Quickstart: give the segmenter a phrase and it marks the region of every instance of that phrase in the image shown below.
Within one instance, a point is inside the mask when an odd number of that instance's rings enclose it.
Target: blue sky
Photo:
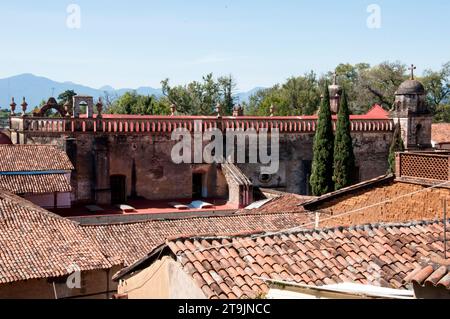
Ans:
[[[0,73],[1,78],[23,73],[32,73],[60,81],[71,81],[99,88],[105,84],[117,88],[147,86],[160,87],[160,80],[169,77],[173,83],[180,84],[196,79],[209,72],[219,75],[232,74],[237,81],[239,90],[247,90],[257,86],[269,86],[282,81],[292,75],[299,75],[312,69],[319,73],[331,70],[340,62],[356,63],[363,62],[374,64],[387,60],[418,64],[419,73],[426,68],[436,68],[450,60],[450,0],[411,1],[397,0],[347,0],[343,1],[321,0],[189,0],[112,1],[108,0],[34,1],[18,0],[0,3],[0,37],[2,41]],[[66,27],[67,7],[72,2],[81,7],[81,29],[70,29]],[[381,9],[381,29],[369,29],[366,22],[369,15],[366,8],[371,4],[378,4]]]

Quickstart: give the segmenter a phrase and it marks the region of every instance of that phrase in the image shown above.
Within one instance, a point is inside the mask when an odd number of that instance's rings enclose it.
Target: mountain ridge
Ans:
[[[116,89],[109,85],[103,86],[97,89],[84,85],[68,81],[61,82],[55,81],[43,76],[35,75],[31,73],[25,73],[1,79],[0,80],[0,108],[4,108],[9,109],[9,105],[13,96],[18,105],[24,96],[30,108],[40,105],[42,100],[46,100],[52,96],[56,97],[60,94],[67,90],[73,90],[81,95],[89,95],[97,99],[104,96],[106,91],[110,95],[117,96],[121,96],[127,92],[135,91],[139,94],[144,95],[154,95],[158,97],[162,96],[162,90],[157,88],[142,86],[135,89],[131,88],[122,88]],[[262,89],[261,87],[257,87],[247,92],[240,92],[235,94],[236,100],[242,103],[248,101],[251,95]]]

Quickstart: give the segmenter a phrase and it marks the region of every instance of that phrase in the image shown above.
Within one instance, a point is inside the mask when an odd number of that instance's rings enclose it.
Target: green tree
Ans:
[[[65,92],[61,93],[58,97],[58,104],[62,106],[67,102],[72,102],[74,96],[78,95],[77,94],[74,90],[66,90]]]
[[[221,104],[223,108],[225,116],[226,115],[232,115],[235,102],[235,99],[233,95],[236,85],[231,75],[224,77],[220,77],[218,80],[219,89],[221,97]]]
[[[389,169],[388,173],[392,174],[399,173],[395,171],[396,161],[396,153],[399,152],[403,152],[405,151],[405,147],[404,142],[401,135],[401,128],[400,123],[397,123],[395,129],[392,142],[390,148],[388,161],[389,165]]]
[[[423,83],[427,92],[428,105],[430,109],[433,113],[435,122],[450,122],[450,62],[447,62],[439,71],[425,70],[423,78],[420,79]]]
[[[109,112],[113,114],[125,114],[148,115],[165,115],[169,114],[170,110],[169,106],[156,98],[155,96],[148,96],[140,95],[135,91],[131,91],[133,92],[128,92],[123,95],[115,100],[109,108]]]
[[[357,103],[362,106],[366,107],[365,111],[376,103],[380,105],[387,110],[391,109],[395,99],[395,93],[402,82],[407,79],[406,72],[406,65],[400,62],[391,62],[387,61],[369,69],[362,70],[359,75],[357,83],[355,83],[355,89],[358,93],[357,98]]]
[[[202,82],[194,81],[184,86],[179,86],[171,87],[169,84],[169,79],[162,81],[162,89],[163,93],[170,104],[176,104],[178,113],[188,115],[212,115],[214,110],[215,105],[219,102],[219,85],[214,81],[212,73],[202,77]]]
[[[270,115],[270,105],[276,106],[276,114],[280,116],[305,115],[311,115],[315,113],[320,103],[320,91],[317,78],[314,71],[298,77],[291,77],[282,85],[278,84],[268,89],[260,90],[250,97],[248,105],[246,107],[247,113],[251,115],[266,116]]]
[[[333,180],[335,184],[335,191],[350,186],[353,182],[352,177],[355,167],[355,158],[351,133],[351,124],[346,91],[344,90],[342,95],[338,117],[336,131],[334,154],[334,171]]]
[[[320,196],[334,190],[333,179],[333,163],[334,141],[331,110],[330,107],[330,97],[327,83],[326,82],[323,91],[323,98],[319,112],[319,116],[316,133],[314,139],[312,173],[310,183],[311,181],[312,192],[314,196]]]

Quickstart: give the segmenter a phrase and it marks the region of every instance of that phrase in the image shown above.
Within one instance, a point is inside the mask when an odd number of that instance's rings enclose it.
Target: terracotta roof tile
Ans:
[[[432,125],[432,141],[433,141],[439,144],[446,143],[450,143],[450,124],[448,123],[437,123]]]
[[[111,268],[114,264],[118,264],[114,258],[108,260],[102,253],[94,241],[84,233],[79,224],[53,214],[13,194],[0,191],[0,284],[10,283],[16,281],[66,276],[70,274],[69,267],[76,264],[82,271]]]
[[[72,189],[68,178],[63,174],[51,174],[17,175],[0,175],[0,189],[6,190],[16,194],[38,194],[60,192],[71,192]]]
[[[261,293],[267,293],[268,286],[257,278],[262,278],[314,285],[322,285],[349,281],[364,284],[370,284],[399,289],[405,289],[409,286],[403,277],[415,269],[422,258],[439,253],[438,245],[433,245],[441,240],[441,235],[435,232],[441,221],[426,221],[417,223],[381,225],[369,225],[353,228],[353,232],[337,229],[328,229],[319,231],[309,230],[288,233],[274,234],[268,233],[228,237],[202,238],[210,243],[214,240],[218,244],[228,243],[226,247],[220,248],[235,256],[237,264],[247,266],[227,267],[226,272],[231,276],[218,284],[222,286],[220,294],[213,295],[222,298],[250,298]],[[414,278],[422,284],[427,282],[434,285],[449,285],[448,267],[429,267],[416,274]],[[210,259],[211,266],[223,265],[223,254],[209,254],[216,259],[214,264]],[[339,237],[338,244],[323,240],[324,234],[329,235],[333,233]],[[186,247],[191,246],[185,243],[200,240],[196,237],[177,239],[184,242]],[[202,270],[185,268],[190,275]],[[404,244],[398,245],[397,237],[404,238]],[[359,236],[358,245],[352,241]],[[310,256],[304,261],[301,256]],[[192,252],[187,248],[183,253]],[[229,289],[222,288],[225,283]],[[307,249],[304,253],[300,248]],[[253,258],[243,258],[249,255]],[[293,249],[294,244],[298,250]],[[272,249],[266,249],[272,245]],[[253,247],[248,249],[243,247]]]
[[[227,235],[245,232],[253,232],[259,229],[265,229],[269,231],[274,231],[296,227],[305,222],[305,213],[274,213],[272,214],[259,214],[237,215],[222,217],[206,217],[170,220],[159,220],[135,223],[110,225],[99,225],[83,226],[84,231],[99,244],[105,255],[118,257],[127,266],[144,257],[147,253],[165,242],[168,238],[185,234],[194,235],[208,233],[219,235]],[[233,249],[223,248],[207,251],[217,258],[219,256],[226,259],[232,256],[237,257],[240,253],[234,248],[244,246],[239,241]],[[168,243],[173,251],[187,251],[186,243],[177,241]],[[218,245],[222,241],[201,240],[190,247],[201,245],[207,248]],[[253,248],[260,254],[265,249],[255,242]],[[196,258],[190,254],[188,258]]]
[[[74,169],[74,168],[67,155],[65,152],[53,146],[47,145],[0,145],[0,172],[13,172],[36,171],[54,171],[65,170],[69,171]]]
[[[418,267],[409,273],[405,280],[405,281],[413,283],[422,286],[429,285],[431,286],[444,288],[450,290],[450,264],[442,265],[435,263],[431,262]]]

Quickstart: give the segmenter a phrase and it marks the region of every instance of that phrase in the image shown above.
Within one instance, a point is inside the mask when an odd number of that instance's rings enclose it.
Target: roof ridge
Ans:
[[[262,231],[246,232],[239,233],[234,235],[229,235],[215,236],[214,234],[189,236],[183,235],[177,238],[176,236],[170,241],[183,240],[183,239],[200,240],[206,240],[229,239],[242,238],[251,236],[260,237],[262,236],[267,237],[274,237],[282,235],[301,234],[307,234],[328,233],[338,231],[342,232],[344,230],[368,230],[394,228],[408,228],[416,226],[423,226],[443,223],[444,219],[438,219],[434,220],[413,221],[400,223],[373,223],[351,226],[340,226],[327,228],[313,229],[295,229],[270,232]]]
[[[136,221],[120,222],[111,224],[107,223],[101,224],[85,224],[81,226],[84,228],[90,228],[118,226],[131,225],[149,224],[159,222],[170,222],[177,221],[213,219],[223,218],[242,217],[259,216],[263,217],[266,216],[283,215],[302,214],[306,214],[311,212],[292,211],[280,212],[258,213],[250,213],[252,212],[244,213],[236,213],[240,211],[236,209],[236,212],[223,215],[198,216],[192,217],[177,217],[160,219],[146,220]]]

